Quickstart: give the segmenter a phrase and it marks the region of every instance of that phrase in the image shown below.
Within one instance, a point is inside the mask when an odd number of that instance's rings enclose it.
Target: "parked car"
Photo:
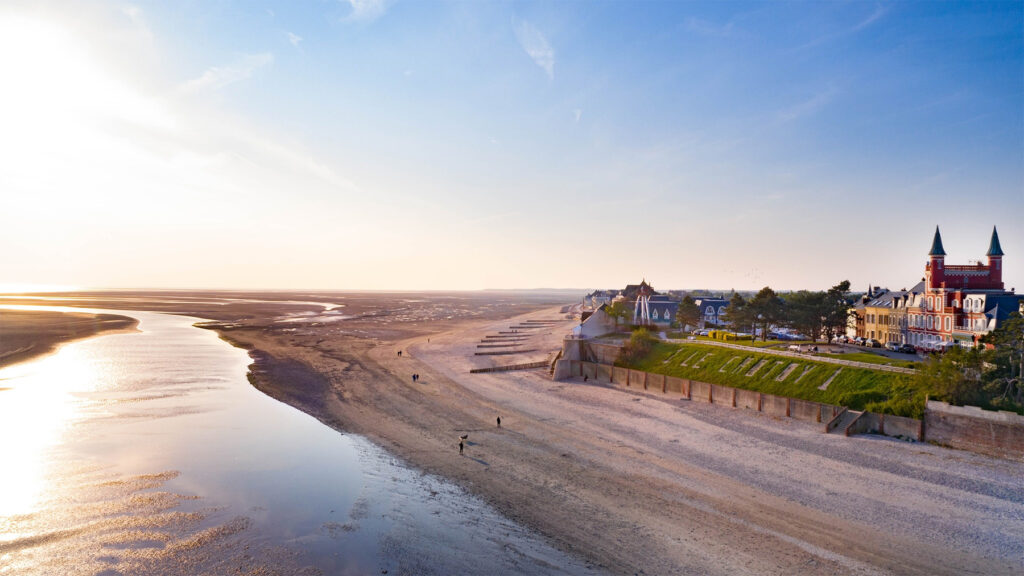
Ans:
[[[864,345],[864,343],[865,339],[861,337],[855,337],[849,342],[851,343],[860,346]]]
[[[906,343],[899,345],[897,352],[913,354],[917,351],[913,345]]]
[[[891,351],[898,352],[901,345],[900,344],[896,342],[890,341],[885,344],[885,348]]]
[[[882,347],[881,343],[877,340],[872,338],[868,338],[870,339],[865,340],[863,345],[866,347],[876,348],[880,348]]]

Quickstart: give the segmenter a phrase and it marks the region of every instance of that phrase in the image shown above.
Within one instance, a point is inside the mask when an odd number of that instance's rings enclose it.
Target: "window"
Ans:
[[[944,327],[945,331],[950,331],[951,329],[951,317],[946,315],[944,323]]]
[[[719,317],[725,315],[725,306],[720,306],[718,310]]]

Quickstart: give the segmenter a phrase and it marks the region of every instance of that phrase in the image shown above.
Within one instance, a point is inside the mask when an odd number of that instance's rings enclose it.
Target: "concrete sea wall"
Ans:
[[[675,396],[692,400],[765,413],[770,415],[817,423],[827,423],[841,411],[842,407],[777,396],[703,382],[577,360],[559,360],[560,366],[564,361],[566,377],[586,377],[598,382],[605,382],[628,389]]]
[[[1007,459],[1024,460],[1024,416],[1006,411],[988,411],[972,406],[952,406],[944,402],[928,401],[926,405],[924,423],[924,437],[927,441]]]

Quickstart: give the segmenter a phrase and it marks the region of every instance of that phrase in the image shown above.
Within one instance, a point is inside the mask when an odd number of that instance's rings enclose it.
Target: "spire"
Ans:
[[[1003,256],[1004,254],[1001,248],[997,232],[995,226],[994,226],[989,248],[986,256]]]
[[[931,249],[928,256],[945,256],[946,254],[943,247],[938,225],[936,229]]]

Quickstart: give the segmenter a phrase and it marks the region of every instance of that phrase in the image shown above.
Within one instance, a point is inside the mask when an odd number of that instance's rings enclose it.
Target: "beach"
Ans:
[[[1024,465],[930,445],[869,436],[851,438],[822,434],[818,426],[716,406],[649,396],[580,380],[552,381],[546,368],[499,373],[470,374],[470,368],[551,360],[574,321],[548,300],[495,302],[495,295],[461,296],[353,295],[296,312],[297,305],[261,301],[198,304],[199,299],[163,307],[215,320],[201,324],[251,355],[250,383],[270,396],[305,411],[338,431],[363,435],[414,468],[451,480],[510,519],[542,535],[557,548],[611,574],[1016,574],[1024,569]],[[477,356],[487,338],[521,338],[521,354]],[[458,449],[460,436],[466,436],[464,455]]]
[[[791,574],[1014,574],[1024,568],[1024,496],[1021,491],[1024,466],[935,447],[873,438],[839,438],[822,434],[816,426],[767,418],[749,419],[727,409],[642,396],[581,381],[552,382],[545,369],[497,374],[469,374],[481,360],[473,356],[478,342],[516,323],[559,317],[559,309],[548,309],[505,321],[469,321],[445,333],[377,344],[343,341],[280,339],[259,331],[230,331],[230,340],[253,349],[252,383],[269,395],[296,406],[338,429],[361,433],[425,471],[452,479],[512,518],[548,536],[562,549],[579,555],[614,573]],[[568,320],[537,337],[532,361],[559,342],[572,323]],[[469,434],[465,456],[456,447],[462,434]]]
[[[62,343],[90,337],[100,333],[133,330],[137,323],[135,319],[119,315],[78,312],[67,313],[35,310],[6,310],[0,310],[0,367],[28,360],[51,352]]]

